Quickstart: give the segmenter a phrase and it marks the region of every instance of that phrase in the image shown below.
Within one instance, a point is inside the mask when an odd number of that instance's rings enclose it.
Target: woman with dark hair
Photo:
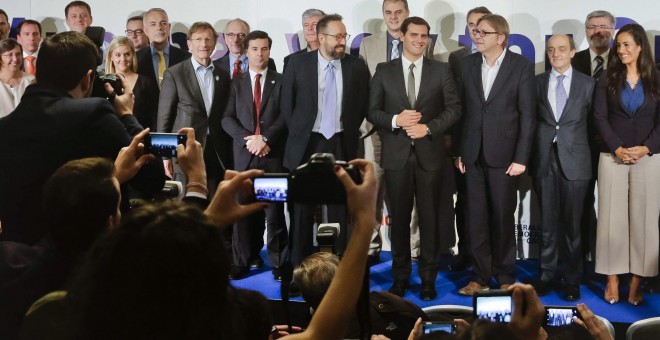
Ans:
[[[598,179],[598,214],[596,260],[596,272],[608,275],[604,296],[605,300],[612,304],[619,301],[618,274],[632,273],[628,302],[636,306],[643,303],[643,293],[640,287],[641,278],[658,275],[659,236],[658,219],[660,207],[660,156],[651,157],[660,151],[660,76],[656,71],[650,46],[645,30],[639,24],[628,24],[620,28],[615,38],[617,53],[610,53],[606,74],[600,78],[596,87],[594,103],[594,113],[596,125],[604,141],[604,145],[600,155]]]
[[[22,71],[23,63],[23,53],[21,45],[14,39],[10,38],[0,41],[0,53],[1,57],[0,62],[0,117],[4,117],[13,111],[18,105],[23,94],[27,86],[33,83],[35,78],[34,76]]]
[[[136,52],[132,42],[129,38],[121,36],[113,39],[108,48],[106,58],[105,73],[122,75],[125,79],[129,89],[133,92],[135,99],[133,110],[133,114],[144,128],[149,127],[152,131],[156,131],[156,120],[158,107],[159,91],[155,79],[137,74],[137,67]]]

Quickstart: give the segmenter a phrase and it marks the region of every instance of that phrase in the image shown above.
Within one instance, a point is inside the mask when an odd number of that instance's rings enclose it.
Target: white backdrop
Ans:
[[[584,31],[584,19],[587,13],[597,9],[608,10],[617,17],[617,28],[628,22],[637,22],[647,29],[654,52],[660,37],[660,2],[648,0],[616,1],[612,0],[558,0],[550,1],[528,0],[487,0],[483,1],[463,0],[442,1],[438,0],[409,0],[411,15],[424,17],[431,24],[431,33],[437,35],[436,54],[439,59],[446,60],[449,52],[459,48],[459,42],[468,43],[470,38],[465,34],[465,22],[467,10],[484,4],[493,12],[504,16],[508,20],[512,34],[510,42],[514,51],[521,53],[536,63],[536,73],[544,71],[544,43],[547,36],[557,33],[572,34],[580,50],[587,47]],[[308,8],[318,8],[328,13],[343,14],[348,33],[352,35],[350,46],[357,47],[364,33],[376,33],[385,29],[381,14],[381,0],[344,1],[266,0],[203,0],[181,1],[164,0],[158,1],[137,0],[127,1],[109,1],[87,0],[92,8],[93,25],[106,27],[106,40],[110,41],[114,35],[123,35],[126,19],[153,7],[161,7],[167,11],[172,24],[173,42],[185,45],[185,33],[194,21],[208,21],[221,33],[229,20],[239,17],[249,22],[253,30],[257,29],[267,31],[273,40],[272,56],[280,70],[283,57],[305,45],[301,37],[297,43],[287,38],[301,32],[301,13]],[[67,31],[64,19],[64,7],[70,2],[66,0],[2,0],[0,7],[7,12],[13,28],[26,17],[42,22],[45,33]],[[532,195],[529,176],[524,175],[522,179],[519,194],[519,202],[516,218],[519,236],[519,257],[537,257],[536,248],[539,236],[540,218],[535,199]],[[225,41],[220,36],[214,58],[218,58],[226,53]]]

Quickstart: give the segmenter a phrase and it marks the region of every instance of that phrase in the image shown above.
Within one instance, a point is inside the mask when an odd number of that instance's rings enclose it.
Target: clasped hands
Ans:
[[[649,148],[643,145],[641,146],[636,146],[628,148],[619,147],[615,151],[615,155],[622,160],[624,164],[636,164],[638,160],[646,155],[650,152]]]
[[[251,153],[256,156],[263,157],[267,155],[270,151],[270,147],[268,145],[263,139],[262,135],[252,135],[243,138],[246,140],[246,149]]]
[[[396,125],[401,128],[405,130],[406,134],[412,139],[419,139],[425,137],[427,134],[427,125],[418,123],[421,118],[421,113],[414,110],[404,110],[396,117]]]

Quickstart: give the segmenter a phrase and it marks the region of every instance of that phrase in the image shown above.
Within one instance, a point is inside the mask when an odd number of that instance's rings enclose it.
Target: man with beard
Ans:
[[[283,164],[286,169],[291,170],[308,161],[312,154],[321,152],[334,154],[336,159],[348,161],[357,158],[359,128],[367,112],[370,75],[367,66],[359,59],[345,53],[347,42],[349,38],[340,15],[334,14],[323,17],[317,24],[317,33],[320,44],[318,52],[300,54],[291,56],[283,80],[281,100],[281,113],[285,119],[289,133],[285,147]],[[293,265],[298,265],[308,255],[313,254],[312,231],[315,207],[311,205],[294,204],[293,224],[291,230],[293,237],[291,259]],[[346,205],[327,205],[327,222],[340,223],[342,229],[336,246],[340,251],[344,248],[346,231]]]
[[[226,71],[229,72],[231,79],[237,78],[248,71],[248,62],[244,47],[244,41],[247,35],[250,31],[250,27],[248,23],[240,18],[236,18],[227,23],[224,34],[226,45],[229,51],[221,58],[214,63]],[[276,66],[273,59],[269,57],[268,69],[276,71]]]
[[[597,81],[603,70],[607,68],[607,64],[612,38],[615,32],[616,20],[612,14],[603,10],[597,10],[588,14],[585,23],[585,34],[589,44],[589,48],[576,53],[572,61],[572,67],[576,70],[592,77]],[[595,128],[593,115],[589,115],[588,124],[589,142],[591,149],[592,174],[584,204],[582,219],[582,250],[586,257],[590,252],[593,256],[595,251],[596,217],[594,191],[598,175],[598,163],[602,140]]]

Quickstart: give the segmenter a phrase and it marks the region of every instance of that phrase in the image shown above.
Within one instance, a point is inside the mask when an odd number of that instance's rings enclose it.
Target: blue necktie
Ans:
[[[396,39],[392,41],[392,45],[391,56],[390,60],[392,60],[396,59],[400,57],[398,46],[399,44],[399,40],[396,40]]]
[[[337,95],[336,81],[334,71],[334,64],[329,61],[326,71],[325,86],[323,96],[323,107],[321,121],[320,132],[326,139],[330,139],[335,134],[336,128],[336,119]]]
[[[564,75],[557,76],[556,97],[556,109],[555,116],[557,121],[559,121],[567,101],[567,94],[563,84],[563,81],[566,76]]]

